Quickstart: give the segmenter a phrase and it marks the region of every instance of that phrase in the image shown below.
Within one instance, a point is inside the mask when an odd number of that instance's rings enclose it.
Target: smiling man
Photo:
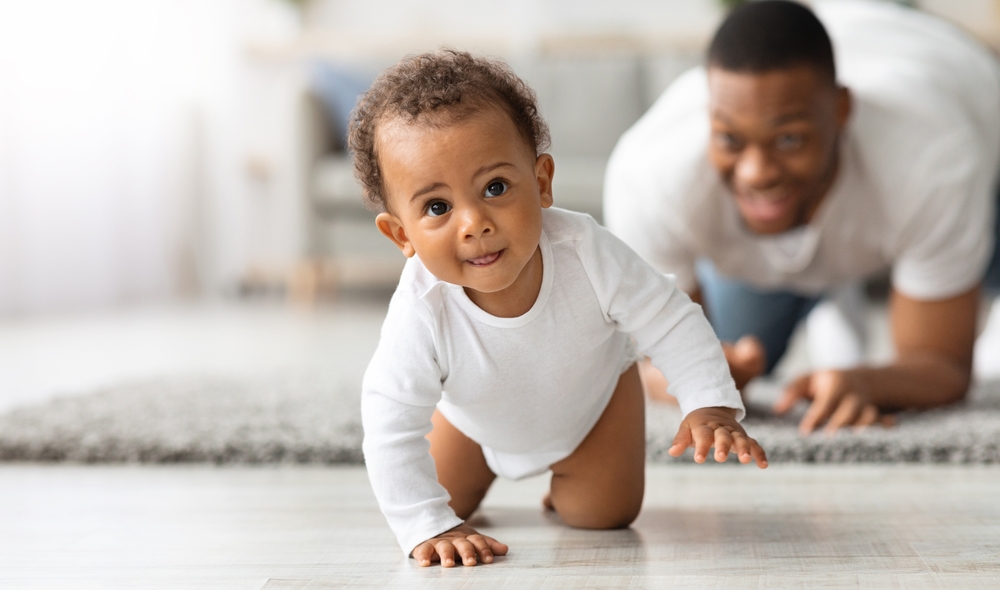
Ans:
[[[818,6],[816,14],[797,3],[773,0],[749,3],[733,11],[713,37],[706,66],[681,76],[618,144],[609,163],[605,186],[605,218],[609,228],[660,270],[677,275],[678,284],[704,305],[720,338],[731,342],[726,351],[737,385],[770,371],[783,355],[793,329],[824,297],[891,270],[890,318],[897,357],[885,366],[858,365],[808,374],[790,384],[774,408],[783,413],[803,399],[811,404],[800,425],[802,432],[876,423],[893,409],[933,407],[962,399],[970,385],[973,347],[983,282],[1000,287],[1000,265],[995,254],[997,173],[1000,168],[1000,69],[991,53],[954,26],[913,10],[887,4],[840,2]],[[648,363],[642,374],[650,390],[663,380]]]

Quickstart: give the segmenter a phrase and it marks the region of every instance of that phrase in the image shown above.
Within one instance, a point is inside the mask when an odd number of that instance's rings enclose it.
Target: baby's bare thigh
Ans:
[[[438,481],[448,491],[451,498],[449,504],[459,518],[466,520],[478,507],[496,476],[488,467],[480,445],[455,428],[439,411],[435,410],[432,419],[433,430],[426,436],[430,443],[430,451],[435,462]]]
[[[551,500],[553,506],[564,522],[574,527],[603,529],[628,526],[636,517],[641,507],[644,489],[645,449],[645,404],[641,380],[636,366],[632,366],[620,378],[614,393],[601,417],[579,447],[568,457],[552,465]]]

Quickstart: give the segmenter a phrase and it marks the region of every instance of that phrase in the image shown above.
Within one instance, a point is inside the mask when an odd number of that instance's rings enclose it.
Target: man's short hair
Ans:
[[[351,116],[348,141],[349,148],[354,156],[355,175],[363,187],[365,205],[375,213],[387,210],[383,179],[377,153],[376,136],[377,127],[389,119],[398,118],[408,123],[419,121],[434,126],[453,124],[472,114],[491,108],[496,108],[507,114],[528,146],[538,155],[549,147],[550,139],[548,128],[539,112],[534,92],[503,61],[474,56],[466,52],[445,49],[406,58],[382,73],[359,101]]]
[[[827,75],[833,84],[837,80],[832,45],[828,35],[822,24],[810,9],[798,3],[785,0],[765,0],[756,2],[749,2],[733,10],[715,33],[708,51],[708,65],[729,71],[759,73],[805,65]]]

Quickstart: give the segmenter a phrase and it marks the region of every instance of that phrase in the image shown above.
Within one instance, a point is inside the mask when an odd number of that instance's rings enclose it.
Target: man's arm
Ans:
[[[804,376],[792,383],[775,406],[777,413],[787,412],[799,399],[812,399],[812,404],[800,424],[800,431],[808,434],[826,421],[826,431],[831,432],[843,426],[872,424],[878,420],[880,412],[909,408],[923,409],[960,401],[965,395],[971,382],[972,358],[980,293],[978,286],[966,293],[941,301],[919,301],[893,290],[890,301],[890,316],[897,357],[890,365],[879,367],[866,367],[837,371],[823,371]]]
[[[897,358],[894,363],[886,367],[874,369],[859,369],[868,381],[874,402],[882,409],[929,408],[959,401],[965,396],[971,380],[974,343],[981,288],[977,287],[963,294],[941,301],[918,301],[893,290],[890,301],[890,315]]]

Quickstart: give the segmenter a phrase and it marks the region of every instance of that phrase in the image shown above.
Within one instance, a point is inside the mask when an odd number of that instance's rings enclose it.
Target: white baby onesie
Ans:
[[[659,273],[589,216],[553,208],[543,210],[543,230],[540,245],[544,276],[538,297],[531,310],[517,318],[494,317],[476,306],[459,286],[440,281],[415,257],[408,261],[390,305],[377,349],[364,377],[362,399],[365,461],[376,497],[403,550],[408,554],[417,544],[462,523],[448,505],[449,495],[437,481],[427,439],[435,407],[462,433],[483,446],[488,455],[511,458],[526,457],[512,477],[533,473],[571,454],[599,419],[614,390],[621,372],[631,364],[629,338],[666,376],[684,414],[704,406],[737,408],[740,420],[745,412],[719,343],[701,309],[676,287],[673,276]]]

